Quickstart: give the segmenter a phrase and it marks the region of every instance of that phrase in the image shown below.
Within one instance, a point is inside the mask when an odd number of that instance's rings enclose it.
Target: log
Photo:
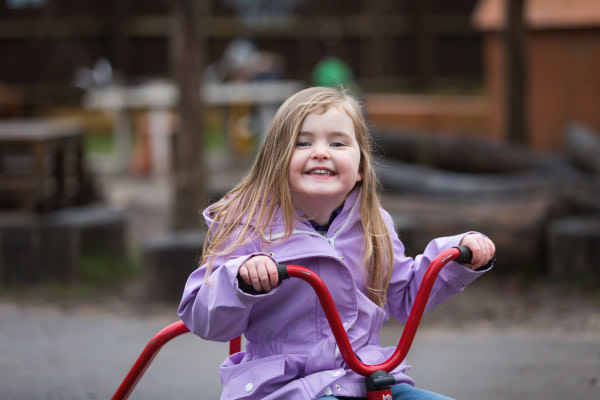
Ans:
[[[501,173],[523,171],[533,169],[555,169],[567,164],[562,158],[547,154],[537,153],[524,146],[512,144],[499,144],[484,140],[478,140],[463,138],[438,137],[421,133],[409,132],[400,132],[378,129],[373,132],[376,153],[381,157],[398,161],[423,165],[456,172],[487,173]]]
[[[521,195],[538,193],[553,199],[552,216],[556,217],[589,212],[600,212],[600,177],[582,173],[574,167],[567,165],[505,173],[468,174],[442,170],[421,165],[382,159],[377,163],[376,170],[385,192],[389,194],[417,194],[433,196],[451,197],[458,201],[471,198],[479,198],[483,201],[493,201],[499,199],[509,199],[517,195]]]
[[[537,192],[551,193],[554,188],[555,180],[552,175],[540,171],[530,170],[509,173],[485,174],[473,174],[448,171],[420,165],[388,160],[381,160],[376,167],[377,174],[385,190],[392,193],[410,193],[467,198],[465,197],[501,197],[512,193]]]
[[[126,222],[125,213],[97,206],[70,208],[43,214],[23,213],[12,213],[0,214],[0,284],[17,285],[50,281],[71,282],[81,278],[83,259],[87,256],[100,254],[108,257],[116,263],[127,260]]]
[[[40,219],[45,225],[60,226],[64,226],[71,230],[76,237],[75,244],[79,246],[82,253],[89,252],[97,252],[106,254],[117,259],[127,259],[127,217],[124,212],[111,209],[101,206],[86,206],[69,208],[44,215]]]
[[[600,176],[600,134],[581,124],[573,123],[568,126],[566,136],[566,151],[569,158],[576,166]]]

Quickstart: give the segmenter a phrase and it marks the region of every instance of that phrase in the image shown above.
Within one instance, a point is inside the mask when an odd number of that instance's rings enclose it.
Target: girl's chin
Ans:
[[[336,208],[343,203],[347,195],[348,194],[332,193],[325,193],[321,191],[319,192],[296,194],[294,194],[295,202],[301,202],[307,204],[311,204],[311,207],[329,207],[333,206]]]

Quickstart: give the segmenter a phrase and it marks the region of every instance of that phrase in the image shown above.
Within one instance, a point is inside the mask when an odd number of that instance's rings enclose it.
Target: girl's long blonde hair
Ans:
[[[284,218],[285,239],[291,235],[298,216],[294,207],[288,180],[289,163],[301,125],[307,115],[311,113],[322,113],[333,107],[337,107],[347,113],[354,122],[356,137],[361,153],[360,168],[363,179],[356,185],[361,185],[361,217],[364,233],[364,256],[361,264],[365,272],[365,284],[370,299],[380,306],[384,304],[390,280],[393,261],[393,250],[390,235],[381,215],[378,193],[379,184],[375,173],[371,151],[371,137],[358,102],[342,90],[320,87],[313,87],[298,92],[282,104],[270,125],[253,166],[241,182],[210,208],[213,223],[204,244],[203,263],[211,264],[214,257],[230,255],[243,244],[258,238],[266,245],[266,238],[272,234],[272,220],[279,211]],[[208,267],[207,279],[213,268]]]

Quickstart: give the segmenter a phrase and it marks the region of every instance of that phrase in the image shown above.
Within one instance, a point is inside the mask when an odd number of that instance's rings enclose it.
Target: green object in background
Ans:
[[[312,79],[313,85],[318,86],[338,87],[339,86],[348,86],[354,82],[354,77],[352,72],[348,65],[342,60],[336,57],[327,57],[318,63],[315,67],[312,73]]]
[[[102,154],[114,152],[114,145],[115,147],[114,138],[112,132],[100,131],[87,132],[84,138],[84,148],[87,153],[98,153]]]

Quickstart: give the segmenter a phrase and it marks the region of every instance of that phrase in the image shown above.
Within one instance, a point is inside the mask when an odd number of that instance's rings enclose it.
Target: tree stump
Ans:
[[[103,264],[97,267],[107,269],[106,273],[99,271],[100,275],[108,275],[116,271],[108,271],[108,269],[120,267],[128,257],[126,227],[126,218],[123,212],[113,210],[103,207],[76,207],[50,213],[40,219],[41,245],[41,252],[48,267],[52,272],[52,277],[59,281],[74,281],[80,277],[83,259],[87,257],[95,261],[97,257],[105,260]]]
[[[60,282],[73,282],[79,277],[81,254],[81,249],[79,245],[79,238],[68,224],[61,223],[50,219],[40,223],[38,229],[40,238],[37,253],[43,264],[43,276],[39,277],[43,280],[52,280]]]
[[[548,235],[548,257],[552,276],[556,278],[591,278],[596,279],[600,278],[600,214],[593,214],[566,218],[555,221],[549,226]]]
[[[0,283],[7,285],[13,285],[40,280],[42,265],[37,249],[38,249],[39,237],[37,227],[37,221],[35,217],[28,213],[11,213],[0,215]]]
[[[143,272],[146,282],[146,288],[148,296],[157,300],[171,302],[180,300],[184,286],[190,273],[198,267],[206,232],[202,231],[178,231],[163,234],[149,239],[142,244],[142,252]]]

